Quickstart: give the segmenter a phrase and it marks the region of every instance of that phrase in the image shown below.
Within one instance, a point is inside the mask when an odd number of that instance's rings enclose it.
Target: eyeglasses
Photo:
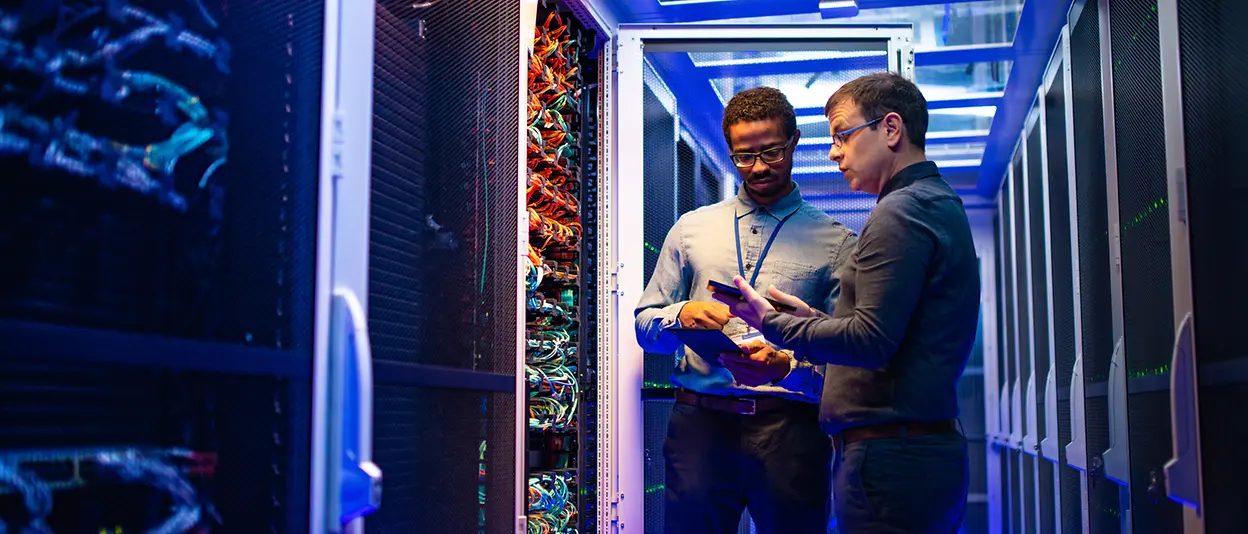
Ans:
[[[756,158],[760,158],[766,164],[771,165],[784,161],[785,155],[785,151],[790,145],[792,141],[792,136],[784,145],[759,152],[753,153],[734,153],[729,156],[736,166],[742,168],[749,168],[755,166]]]
[[[877,123],[883,119],[883,116],[865,123],[843,131],[839,132],[833,134],[833,143],[837,148],[841,148],[851,135],[862,129]]]

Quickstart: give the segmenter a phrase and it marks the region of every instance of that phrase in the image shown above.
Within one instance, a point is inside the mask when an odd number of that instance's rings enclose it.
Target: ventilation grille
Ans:
[[[379,534],[402,534],[427,531],[432,517],[437,519],[438,531],[453,534],[510,532],[514,529],[515,505],[515,398],[513,393],[491,393],[403,386],[379,385],[375,389],[374,460],[384,470],[383,507],[365,521],[367,532]]]
[[[306,532],[309,444],[307,424],[309,390],[307,381],[294,382],[266,377],[243,377],[198,373],[178,373],[77,363],[71,366],[13,360],[0,356],[0,457],[12,451],[110,448],[183,448],[217,455],[217,467],[209,482],[199,488],[199,495],[213,505],[221,517],[220,530],[244,532]],[[168,505],[159,499],[126,499],[115,487],[86,485],[81,489],[55,491],[49,525],[57,532],[95,531],[101,522],[112,518],[126,529],[142,530],[156,526],[152,519],[168,517]],[[0,519],[17,528],[26,514],[21,501],[14,493],[0,493]]]
[[[1008,406],[1012,400],[1008,397],[1011,393],[1012,384],[1017,381],[1018,373],[1016,356],[1017,352],[1017,346],[1015,318],[1016,314],[1014,288],[1015,275],[1013,251],[1015,238],[1013,213],[1012,209],[1013,197],[1012,189],[1008,181],[1003,185],[1001,207],[1006,210],[1002,215],[1004,245],[1002,271],[1004,282],[1004,331],[1005,335],[1004,350],[1004,375],[1010,388],[1006,388],[1007,398],[1002,401]]]
[[[130,8],[160,20],[179,18],[198,39],[196,46],[170,47],[162,43],[128,49],[124,42],[114,61],[117,69],[151,74],[162,79],[118,81],[132,92],[123,107],[98,98],[107,67],[102,62],[78,68],[58,88],[37,96],[52,81],[11,64],[0,69],[8,87],[0,100],[10,149],[0,160],[0,255],[0,318],[278,348],[310,347],[320,111],[322,7],[319,3],[284,1],[233,4],[228,11],[140,1]],[[14,38],[33,54],[54,54],[70,50],[89,55],[91,34],[121,26],[137,31],[138,22],[114,22],[101,10],[75,12],[67,6],[64,26],[38,20],[35,12],[23,12]],[[189,95],[165,114],[151,96],[157,92]],[[43,141],[57,122],[94,140],[62,134],[59,141]],[[150,154],[149,163],[167,159],[173,171],[151,170],[137,154]],[[64,150],[58,159],[42,148],[56,145]],[[129,145],[129,151],[116,151],[113,142]],[[85,87],[79,95],[71,86],[81,83]]]
[[[1241,97],[1248,92],[1248,72],[1241,68],[1226,68],[1241,60],[1248,48],[1248,3],[1230,0],[1179,3],[1179,38],[1182,73],[1184,132],[1185,136],[1193,295],[1196,320],[1196,353],[1202,365],[1246,356],[1236,333],[1248,319],[1243,303],[1248,297],[1248,282],[1240,273],[1248,272],[1248,248],[1229,245],[1248,233],[1248,220],[1242,215],[1248,208],[1248,176],[1233,164],[1238,142],[1236,132],[1248,126],[1248,117]],[[1245,459],[1237,444],[1244,442],[1245,426],[1225,423],[1243,417],[1239,410],[1248,403],[1248,386],[1241,384],[1219,388],[1201,387],[1201,428],[1219,428],[1219,438],[1203,440],[1202,462],[1218,468],[1203,471],[1205,523],[1209,532],[1248,532],[1248,515],[1242,510],[1242,474],[1245,470]]]
[[[434,3],[426,8],[392,0],[378,3],[375,62],[374,132],[370,258],[370,327],[378,359],[438,365],[507,374],[515,373],[517,273],[516,259],[519,171],[516,157],[519,73],[515,67],[520,48],[514,34],[519,25],[518,3],[498,7],[484,3]]]
[[[1012,183],[1014,206],[1014,276],[1016,305],[1015,309],[1017,329],[1017,378],[1020,384],[1020,390],[1025,395],[1027,383],[1033,371],[1031,356],[1031,321],[1030,294],[1027,259],[1029,250],[1029,238],[1026,218],[1027,208],[1025,190],[1028,175],[1024,170],[1021,148],[1015,156],[1013,164],[1014,176]]]

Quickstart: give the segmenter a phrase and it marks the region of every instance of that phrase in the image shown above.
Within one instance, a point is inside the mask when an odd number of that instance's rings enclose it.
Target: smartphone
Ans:
[[[741,292],[733,285],[723,283],[712,280],[708,282],[707,289],[713,293],[725,294],[733,297],[739,300],[743,299]],[[764,297],[777,311],[786,312],[793,312],[798,311],[796,307],[783,303],[777,301],[765,296]]]

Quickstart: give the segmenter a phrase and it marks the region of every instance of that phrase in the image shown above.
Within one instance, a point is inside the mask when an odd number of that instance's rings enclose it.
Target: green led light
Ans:
[[[648,242],[644,242],[644,248],[647,250],[656,254],[660,253],[660,249],[656,247]]]
[[[665,486],[666,485],[661,484],[649,487],[645,489],[645,494],[651,494],[659,492],[664,490]]]

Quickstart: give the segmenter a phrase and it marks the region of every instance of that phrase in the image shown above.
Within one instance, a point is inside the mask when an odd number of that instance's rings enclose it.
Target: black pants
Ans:
[[[760,534],[827,534],[829,506],[831,447],[829,438],[818,426],[818,406],[794,402],[791,408],[753,415],[738,415],[677,403],[673,409],[664,446],[666,481],[666,533],[671,534],[731,534],[736,532],[743,510],[747,506]]]
[[[965,512],[969,480],[967,442],[960,433],[950,433],[904,438],[870,439],[850,443],[838,450],[834,467],[834,507],[840,534],[922,534],[955,534],[961,526]]]

